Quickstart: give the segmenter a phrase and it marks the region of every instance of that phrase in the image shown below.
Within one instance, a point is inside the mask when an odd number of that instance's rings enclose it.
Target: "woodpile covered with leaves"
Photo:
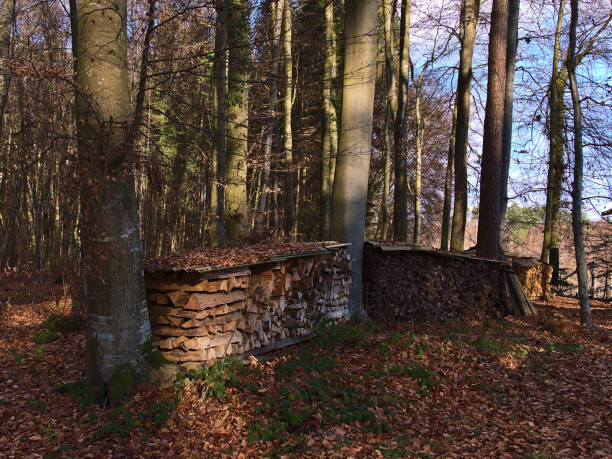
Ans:
[[[302,340],[309,335],[320,321],[342,319],[347,317],[350,282],[350,259],[346,245],[311,248],[303,254],[287,249],[288,256],[273,255],[262,261],[237,266],[212,269],[194,264],[193,260],[198,258],[192,253],[186,259],[186,268],[181,267],[180,256],[174,256],[170,268],[163,259],[146,262],[145,276],[150,318],[156,343],[165,358],[172,363],[204,362],[225,356],[274,348]],[[284,246],[278,246],[277,251],[283,251]],[[243,252],[248,253],[249,248],[245,247]],[[209,259],[203,254],[200,259]]]
[[[374,320],[422,320],[466,317],[503,316],[512,312],[506,277],[510,264],[418,247],[385,245],[366,243],[364,251],[364,299],[368,315]]]
[[[550,296],[550,284],[553,269],[551,265],[543,263],[537,259],[532,257],[514,257],[511,259],[512,267],[528,297],[532,299],[538,299]]]

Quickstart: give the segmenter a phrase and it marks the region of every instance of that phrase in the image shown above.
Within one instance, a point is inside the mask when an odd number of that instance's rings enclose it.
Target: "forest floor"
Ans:
[[[143,386],[127,405],[103,409],[87,404],[81,384],[64,385],[84,379],[84,331],[54,332],[47,320],[51,314],[67,315],[71,305],[61,284],[35,287],[35,281],[24,273],[0,273],[0,457],[195,457],[462,457],[612,457],[612,356],[612,304],[593,301],[594,331],[580,330],[577,301],[557,296],[550,304],[539,304],[537,317],[455,322],[348,325],[336,326],[309,343],[286,349],[246,365],[226,360],[205,371],[192,373],[168,389]]]

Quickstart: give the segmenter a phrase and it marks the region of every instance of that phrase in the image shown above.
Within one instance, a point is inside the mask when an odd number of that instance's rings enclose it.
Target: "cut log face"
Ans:
[[[322,255],[298,257],[258,266],[256,270],[246,269],[211,271],[201,274],[194,272],[145,273],[150,318],[157,345],[168,361],[175,362],[205,362],[228,355],[277,348],[285,343],[299,342],[311,334],[321,316],[331,320],[344,320],[348,315],[348,296],[350,288],[350,263],[346,247],[341,246]]]

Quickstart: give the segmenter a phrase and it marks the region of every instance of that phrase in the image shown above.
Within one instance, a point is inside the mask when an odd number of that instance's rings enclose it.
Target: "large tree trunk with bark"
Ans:
[[[11,36],[15,15],[15,0],[2,0],[2,4],[0,12],[0,65],[2,69],[0,72],[0,140],[2,139],[4,124],[4,116],[8,99],[10,84],[12,73],[9,63],[11,44]]]
[[[133,170],[132,146],[128,137],[129,94],[127,64],[127,9],[125,0],[79,0],[78,5],[78,88],[77,113],[79,141],[79,162],[81,172],[81,236],[84,246],[82,262],[87,273],[87,324],[86,341],[87,373],[94,400],[100,403],[105,401],[118,402],[130,395],[137,382],[146,376],[148,368],[146,357],[153,349],[142,272],[142,254],[137,212]]]
[[[229,59],[228,70],[228,98],[227,154],[225,164],[225,215],[226,237],[227,241],[234,244],[241,242],[245,237],[248,230],[248,200],[246,183],[247,179],[248,125],[249,121],[248,112],[250,49],[249,25],[248,8],[245,0],[227,0],[227,7]]]
[[[356,318],[363,317],[362,290],[363,241],[365,226],[365,216],[368,186],[368,178],[371,149],[372,121],[376,71],[377,19],[377,4],[375,0],[347,0],[345,18],[345,55],[340,142],[337,161],[332,204],[331,237],[338,241],[350,242],[351,267],[353,274],[350,301],[350,314]]]
[[[578,20],[578,0],[570,0],[571,8],[571,16],[567,65],[572,100],[574,112],[574,153],[575,157],[574,168],[574,177],[572,195],[572,226],[577,270],[578,286],[578,293],[581,310],[581,325],[587,328],[593,328],[588,288],[587,265],[584,242],[582,219],[582,192],[583,170],[582,119],[581,107],[576,76],[576,32]]]
[[[508,16],[508,0],[493,0],[489,45],[487,97],[485,112],[480,196],[479,207],[480,212],[478,225],[477,246],[477,255],[484,258],[495,259],[500,259],[500,208],[501,186],[502,151],[506,70],[507,24]]]
[[[407,241],[407,195],[408,191],[407,176],[407,108],[410,68],[409,46],[410,38],[410,20],[411,0],[402,0],[401,4],[402,8],[400,20],[400,45],[399,80],[397,110],[395,119],[394,142],[394,169],[395,175],[394,194],[393,239],[397,241]]]
[[[472,59],[476,34],[476,30],[479,14],[480,0],[463,0],[461,11],[461,48],[456,100],[457,108],[457,117],[455,139],[455,186],[454,205],[451,236],[451,252],[461,252],[464,247],[465,230],[468,198],[467,161],[470,111],[471,86],[472,74]]]

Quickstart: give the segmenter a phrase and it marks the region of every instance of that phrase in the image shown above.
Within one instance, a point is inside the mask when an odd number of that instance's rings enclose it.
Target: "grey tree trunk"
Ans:
[[[422,150],[424,130],[424,121],[421,108],[422,102],[422,91],[423,79],[426,71],[427,65],[425,65],[417,80],[414,84],[415,88],[415,142],[416,158],[415,173],[414,196],[414,219],[413,244],[418,246],[421,242],[422,210],[421,211],[422,189]]]
[[[476,252],[478,256],[491,259],[500,259],[500,208],[503,128],[504,114],[504,90],[506,83],[506,55],[508,11],[508,0],[493,0],[489,42],[487,98],[485,112],[481,177],[481,184],[479,206],[479,216]]]
[[[451,251],[460,252],[464,249],[465,228],[467,212],[468,193],[467,186],[467,159],[470,113],[472,69],[472,60],[481,0],[463,0],[461,11],[461,48],[456,100],[457,108],[457,118],[455,142],[455,186],[454,205],[451,235]]]
[[[504,243],[504,239],[505,219],[508,202],[508,185],[512,148],[513,103],[515,64],[517,52],[518,40],[518,23],[520,8],[520,0],[509,0],[508,15],[507,41],[506,58],[506,75],[503,130],[502,160],[501,195],[500,222],[500,244],[505,250]]]
[[[456,126],[457,116],[457,107],[456,103],[453,112],[451,135],[449,143],[447,158],[447,163],[445,179],[444,194],[442,217],[441,242],[441,250],[449,250],[449,243],[451,216],[452,191],[454,167]]]
[[[574,177],[572,195],[572,224],[578,282],[578,293],[581,310],[581,325],[587,328],[592,328],[592,319],[588,288],[587,265],[584,243],[582,220],[582,192],[583,170],[582,115],[576,73],[576,32],[578,20],[578,0],[570,0],[571,8],[571,15],[567,64],[568,74],[574,111],[574,153],[575,157],[574,168]]]
[[[363,241],[365,226],[365,217],[371,144],[373,109],[376,71],[377,23],[377,2],[373,0],[347,0],[345,16],[345,50],[343,88],[343,97],[340,139],[332,203],[331,235],[333,239],[351,243],[351,266],[353,271],[350,299],[350,311],[352,317],[359,318],[365,315],[362,300],[362,285]]]
[[[126,0],[80,0],[77,5],[78,17],[77,81],[79,90],[77,105],[80,168],[88,172],[81,175],[81,237],[84,243],[83,262],[87,275],[87,322],[86,341],[87,373],[93,398],[97,402],[118,402],[131,395],[136,383],[146,377],[148,368],[147,357],[153,350],[142,269],[142,254],[139,230],[133,172],[132,145],[126,142],[129,108],[129,92],[127,68],[127,15]]]
[[[236,244],[243,240],[248,230],[248,200],[246,183],[247,177],[248,131],[248,113],[249,79],[250,53],[250,33],[248,10],[246,0],[227,0],[226,4],[227,14],[229,56],[228,57],[228,93],[227,97],[228,105],[227,150],[225,164],[225,215],[226,237],[227,241]]]
[[[407,174],[407,107],[410,67],[409,45],[410,39],[410,20],[411,0],[402,0],[402,8],[400,20],[400,50],[398,100],[394,136],[394,170],[395,174],[394,195],[393,234],[393,239],[397,241],[407,241],[407,195],[408,191]]]

